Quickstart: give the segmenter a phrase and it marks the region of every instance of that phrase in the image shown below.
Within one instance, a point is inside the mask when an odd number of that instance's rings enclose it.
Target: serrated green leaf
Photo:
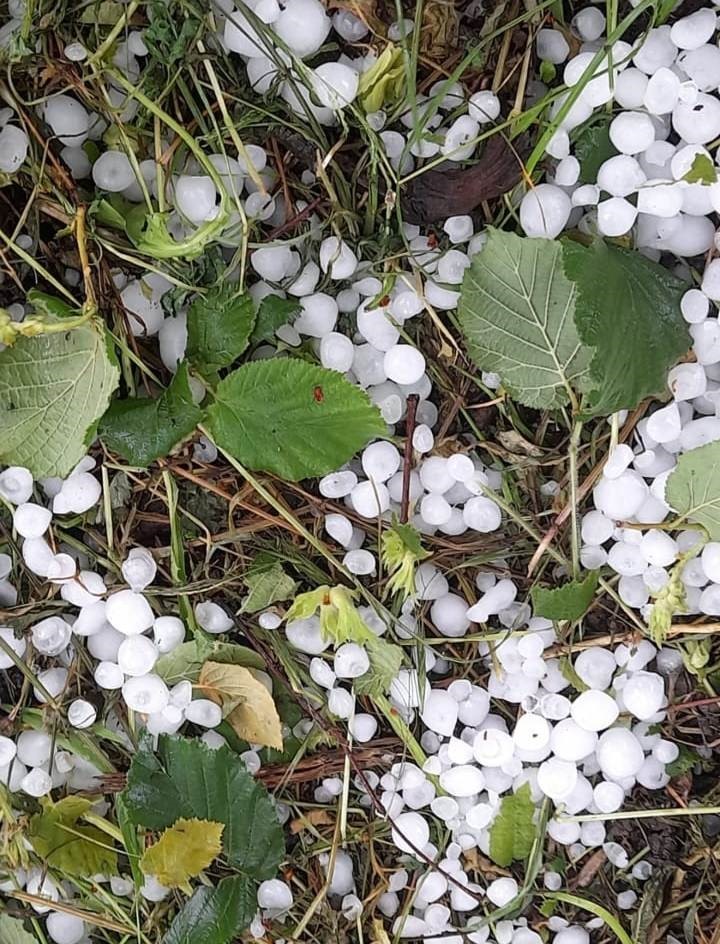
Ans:
[[[688,773],[693,770],[698,763],[702,763],[702,759],[698,753],[694,750],[678,742],[679,753],[677,758],[666,766],[666,772],[672,779]]]
[[[117,854],[112,848],[108,848],[110,841],[108,836],[98,828],[81,823],[80,819],[92,806],[92,800],[76,796],[69,796],[55,803],[48,799],[43,802],[43,811],[31,817],[28,828],[28,838],[36,853],[51,867],[71,877],[87,877],[96,873],[117,874]]]
[[[240,665],[261,670],[265,668],[265,662],[259,654],[245,646],[209,640],[205,637],[200,636],[195,639],[179,645],[169,653],[160,657],[152,670],[157,674],[169,685],[173,685],[179,681],[185,679],[196,683],[204,663],[209,660],[222,663]]]
[[[599,575],[597,571],[591,571],[581,580],[572,580],[560,587],[552,589],[533,587],[531,593],[534,614],[553,620],[571,620],[578,619],[586,612],[592,601],[598,583]]]
[[[717,182],[717,170],[713,162],[709,156],[702,153],[697,153],[694,158],[690,168],[682,179],[690,183],[700,183],[704,185],[709,185]]]
[[[588,374],[591,352],[581,343],[573,319],[576,289],[563,270],[561,245],[554,240],[525,238],[492,229],[483,251],[475,256],[465,274],[458,309],[458,315],[470,355],[479,368],[499,374],[505,387],[520,402],[528,406],[545,409],[561,407],[570,401],[572,389],[582,385]]]
[[[88,439],[106,408],[119,379],[119,369],[103,329],[84,325],[65,332],[20,339],[13,345],[0,352],[0,463],[28,467],[35,477],[66,476],[87,452]]]
[[[179,887],[189,895],[191,891],[189,879],[198,875],[220,854],[222,847],[221,838],[224,828],[223,824],[199,819],[185,819],[181,818],[162,833],[157,842],[147,848],[140,861],[140,867],[145,875],[152,875],[163,885],[170,888]]]
[[[682,520],[703,526],[712,541],[720,541],[720,441],[714,441],[680,455],[675,468],[668,478],[665,490],[665,499],[672,509],[678,513]]]
[[[284,855],[283,832],[273,805],[264,786],[254,779],[238,756],[225,746],[212,750],[199,741],[160,735],[156,754],[143,747],[134,755],[123,795],[129,816],[135,823],[154,829],[164,829],[181,818],[200,818],[224,824],[223,847],[228,863],[239,871],[258,880],[272,877]]]
[[[370,668],[365,674],[354,680],[354,686],[357,694],[378,697],[387,693],[391,683],[397,676],[398,672],[402,665],[403,655],[401,647],[390,643],[379,637],[374,637],[364,642],[364,647],[370,660]]]
[[[535,811],[529,784],[525,783],[513,794],[506,795],[501,802],[500,809],[490,828],[490,858],[501,867],[508,867],[513,861],[526,859],[530,853],[535,835],[535,827],[533,819]]]
[[[249,569],[245,576],[245,582],[248,589],[248,593],[240,612],[253,614],[268,607],[273,603],[286,600],[293,596],[297,585],[295,580],[286,574],[280,562],[270,562],[266,566]]]
[[[202,419],[204,413],[193,401],[186,363],[181,363],[169,386],[158,398],[132,398],[114,401],[100,421],[99,436],[109,448],[118,453],[133,466],[147,467],[154,460],[168,455],[176,445],[188,437]]]
[[[599,120],[594,120],[580,131],[574,143],[573,152],[580,164],[580,182],[586,184],[595,184],[600,165],[618,153],[611,141],[609,134],[610,114],[603,114]]]
[[[176,916],[161,944],[227,944],[250,924],[257,908],[256,884],[244,876],[232,876],[223,879],[213,888],[207,887],[199,888]]]
[[[301,310],[300,300],[293,298],[284,299],[271,293],[262,299],[258,308],[255,324],[250,341],[254,345],[275,340],[275,333],[278,328],[287,323]]]
[[[659,394],[665,390],[668,369],[691,347],[691,339],[680,309],[680,299],[687,286],[664,267],[648,259],[640,253],[609,245],[597,238],[589,248],[567,240],[563,245],[562,253],[565,275],[576,284],[575,322],[582,343],[594,349],[590,369],[592,391],[583,405],[589,415],[608,415],[618,410],[634,408],[645,397]]]
[[[204,296],[198,297],[189,307],[187,317],[188,338],[186,356],[202,374],[212,374],[232,364],[247,349],[255,320],[254,304],[251,296],[239,292],[236,286],[226,285],[211,290]]]
[[[38,944],[37,938],[25,929],[21,920],[12,917],[6,914],[0,914],[0,941],[4,944]]]
[[[386,427],[378,410],[363,391],[335,372],[290,358],[277,358],[243,365],[221,381],[216,390],[216,399],[208,411],[208,423],[216,443],[253,470],[267,471],[293,481],[326,473],[342,465],[373,438],[385,435]]]

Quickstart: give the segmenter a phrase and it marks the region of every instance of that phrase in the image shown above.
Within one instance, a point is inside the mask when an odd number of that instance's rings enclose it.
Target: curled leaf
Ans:
[[[238,665],[213,662],[206,662],[203,666],[197,684],[205,696],[222,706],[224,715],[239,737],[249,742],[282,750],[283,743],[281,722],[272,696],[266,687],[248,669]]]

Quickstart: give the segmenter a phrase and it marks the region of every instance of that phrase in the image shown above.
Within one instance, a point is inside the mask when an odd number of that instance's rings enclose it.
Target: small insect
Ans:
[[[316,386],[313,391],[313,395],[314,399],[317,403],[322,403],[324,400],[324,394],[323,390],[321,386]]]

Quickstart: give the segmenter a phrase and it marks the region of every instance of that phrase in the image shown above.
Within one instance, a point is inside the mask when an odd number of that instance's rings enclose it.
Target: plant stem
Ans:
[[[573,578],[578,579],[580,572],[580,540],[578,520],[578,452],[583,426],[582,422],[576,420],[572,430],[568,454],[569,458],[570,493],[571,515],[571,555]]]

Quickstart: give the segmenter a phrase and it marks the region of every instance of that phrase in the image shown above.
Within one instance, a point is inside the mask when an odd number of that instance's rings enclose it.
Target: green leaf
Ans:
[[[221,838],[224,826],[220,823],[197,819],[181,819],[163,832],[157,842],[146,849],[140,861],[140,867],[145,875],[152,875],[163,885],[170,888],[179,887],[189,895],[191,891],[189,879],[198,875],[220,854],[222,847]]]
[[[589,686],[582,680],[576,671],[569,656],[561,656],[558,662],[558,668],[563,678],[571,685],[573,689],[579,693],[589,690]]]
[[[585,126],[578,135],[574,144],[574,153],[580,163],[580,182],[586,184],[596,184],[598,171],[602,163],[614,156],[618,153],[611,141],[609,134],[610,114],[605,114],[599,120]]]
[[[707,154],[697,153],[694,158],[691,167],[682,179],[690,183],[700,183],[704,185],[709,185],[717,182],[717,170],[710,157]]]
[[[287,600],[294,595],[297,584],[284,570],[281,564],[276,561],[257,566],[253,565],[245,575],[245,582],[249,592],[241,608],[241,612],[251,614],[266,608],[275,602]]]
[[[186,364],[181,362],[170,384],[157,399],[147,398],[132,398],[114,401],[103,416],[98,433],[108,447],[119,454],[133,466],[146,467],[154,460],[168,455],[176,445],[188,437],[202,419],[204,413],[193,401]]]
[[[232,876],[222,879],[214,888],[206,887],[199,888],[176,916],[161,944],[227,944],[250,924],[257,908],[256,887],[252,881],[242,876]]]
[[[691,772],[697,764],[702,763],[702,759],[696,751],[678,742],[679,753],[677,758],[666,766],[666,772],[671,778],[675,778]]]
[[[84,325],[65,332],[41,335],[31,338],[21,338],[13,345],[0,352],[0,460],[2,464],[26,466],[37,478],[67,475],[86,453],[97,422],[105,410],[119,379],[119,369],[103,329]]]
[[[137,250],[156,259],[173,259],[177,258],[194,259],[201,255],[207,246],[223,229],[227,221],[227,213],[219,213],[214,220],[205,223],[198,227],[186,238],[179,242],[174,239],[167,228],[167,214],[154,212],[145,217],[142,229],[132,235]]]
[[[184,679],[194,682],[198,680],[203,664],[209,660],[222,663],[240,665],[261,670],[265,668],[265,662],[259,654],[244,646],[210,640],[202,636],[178,646],[169,653],[159,658],[153,669],[169,686]]]
[[[676,466],[666,482],[665,499],[672,509],[678,513],[682,520],[703,526],[712,541],[720,541],[720,441],[714,441],[680,455]]]
[[[259,881],[272,877],[284,855],[283,831],[265,787],[254,779],[238,756],[225,745],[214,751],[198,741],[160,735],[156,755],[145,748],[135,754],[128,775],[127,786],[123,793],[130,818],[138,824],[154,829],[164,829],[182,818],[200,818],[224,824],[223,846],[229,865]]]
[[[28,828],[28,838],[35,851],[48,865],[72,877],[86,877],[98,873],[118,874],[117,852],[108,847],[110,840],[106,833],[95,827],[81,824],[79,820],[92,806],[92,800],[76,796],[69,796],[55,803],[48,799],[43,802],[43,811],[31,817]]]
[[[571,620],[578,619],[586,612],[592,601],[597,586],[599,575],[597,571],[591,571],[581,580],[572,580],[560,587],[553,589],[537,587],[532,588],[531,593],[534,614],[553,620]]]
[[[575,287],[563,271],[561,245],[553,240],[525,238],[491,229],[485,249],[475,256],[465,274],[458,309],[458,314],[470,355],[479,368],[499,373],[504,385],[517,400],[528,406],[544,409],[560,407],[570,402],[571,390],[583,383],[588,373],[590,354],[580,341],[573,319]]]
[[[213,374],[230,365],[247,349],[255,320],[254,304],[251,296],[238,292],[237,286],[225,285],[210,291],[203,297],[198,297],[189,307],[187,318],[188,339],[186,356],[202,374]]]
[[[563,244],[562,254],[566,277],[576,283],[575,323],[582,342],[594,349],[590,371],[592,392],[584,405],[591,415],[607,415],[618,410],[634,408],[643,398],[664,392],[668,370],[690,348],[691,342],[687,326],[680,312],[680,299],[687,286],[664,267],[636,252],[609,245],[597,238],[590,248],[568,241]]]
[[[533,819],[535,811],[529,784],[525,783],[514,794],[506,795],[501,802],[500,809],[493,822],[490,831],[490,857],[496,864],[507,868],[513,861],[526,859],[530,854],[535,836],[535,827]]]
[[[60,298],[48,294],[37,289],[31,289],[27,294],[27,301],[35,310],[39,314],[48,318],[55,319],[59,319],[71,317],[77,317],[81,314],[80,310],[72,307]]]
[[[618,918],[611,912],[603,906],[584,897],[563,892],[547,892],[542,895],[545,899],[563,902],[572,906],[586,910],[602,919],[607,926],[615,935],[622,944],[636,944],[623,928]]]
[[[4,944],[38,944],[37,938],[25,929],[21,920],[12,917],[6,914],[0,914],[0,941]]]
[[[288,358],[277,358],[243,365],[221,381],[217,388],[215,401],[208,411],[208,423],[216,443],[253,470],[267,471],[293,481],[326,473],[341,466],[371,439],[386,435],[386,425],[364,391],[350,383],[336,372]]]
[[[364,647],[369,657],[370,663],[370,669],[363,675],[353,681],[357,694],[376,697],[387,694],[391,683],[396,678],[403,661],[403,652],[401,647],[390,643],[379,637],[374,637],[364,642]]]
[[[302,309],[298,299],[292,298],[284,299],[273,294],[264,297],[260,303],[258,310],[254,328],[251,337],[251,344],[255,345],[275,340],[275,333],[278,328],[287,323]]]

